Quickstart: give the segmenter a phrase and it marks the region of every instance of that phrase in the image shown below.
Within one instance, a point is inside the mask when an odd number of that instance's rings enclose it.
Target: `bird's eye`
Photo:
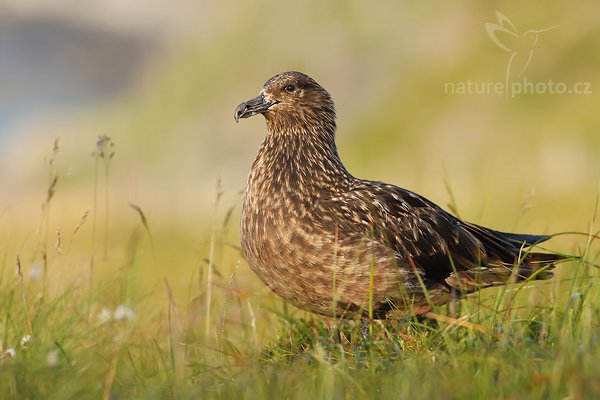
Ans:
[[[292,84],[289,84],[285,86],[284,90],[289,93],[293,93],[296,89],[296,86]]]

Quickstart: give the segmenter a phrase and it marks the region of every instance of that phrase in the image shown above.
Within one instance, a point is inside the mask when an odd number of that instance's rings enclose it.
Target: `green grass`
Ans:
[[[596,266],[600,261],[598,245],[584,236],[563,236],[583,258],[560,265],[558,275],[550,281],[527,282],[473,294],[455,304],[434,309],[430,317],[374,322],[368,339],[363,339],[356,322],[326,320],[298,311],[272,296],[254,277],[236,249],[236,212],[219,205],[221,189],[217,188],[212,228],[197,239],[164,226],[154,227],[140,206],[125,208],[130,218],[111,224],[119,213],[110,211],[107,183],[110,179],[107,159],[98,153],[95,163],[106,174],[96,174],[91,210],[75,221],[54,221],[52,212],[60,181],[54,168],[57,146],[50,160],[49,178],[38,227],[2,225],[0,232],[0,338],[3,353],[0,363],[0,390],[3,398],[47,399],[220,398],[537,398],[549,399],[590,398],[600,396],[600,290]],[[27,334],[32,339],[21,344]]]

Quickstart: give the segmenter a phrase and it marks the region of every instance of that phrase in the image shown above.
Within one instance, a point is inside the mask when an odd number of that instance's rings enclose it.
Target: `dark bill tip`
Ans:
[[[244,103],[239,104],[235,110],[234,114],[234,118],[236,122],[239,122],[240,117],[241,118],[245,118],[249,115],[246,115],[247,107],[247,106],[246,102],[242,102]]]
[[[234,115],[234,119],[238,122],[242,118],[247,118],[257,114],[262,114],[268,110],[272,105],[277,102],[272,101],[268,101],[262,94],[254,98],[242,103],[235,109]]]

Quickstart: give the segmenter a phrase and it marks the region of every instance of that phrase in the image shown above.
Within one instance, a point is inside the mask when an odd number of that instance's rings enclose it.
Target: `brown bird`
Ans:
[[[426,311],[433,305],[443,304],[455,297],[489,287],[527,279],[549,279],[555,262],[563,259],[560,255],[532,252],[526,249],[550,238],[550,236],[504,233],[462,221],[418,194],[387,183],[355,178],[347,171],[339,157],[334,138],[336,127],[336,113],[331,95],[313,79],[301,72],[284,72],[269,79],[258,96],[239,105],[235,111],[235,121],[261,113],[266,119],[267,133],[250,171],[244,198],[241,221],[241,241],[243,254],[258,277],[277,294],[297,307],[327,316],[384,318],[391,309],[405,313]]]

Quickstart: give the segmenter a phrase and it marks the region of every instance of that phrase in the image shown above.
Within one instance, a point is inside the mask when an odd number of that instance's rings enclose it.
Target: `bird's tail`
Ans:
[[[554,274],[554,268],[556,263],[571,259],[572,257],[559,254],[533,252],[524,254],[521,260],[512,264],[508,264],[502,263],[493,265],[480,266],[465,270],[455,271],[445,280],[449,286],[464,293],[468,293],[488,287],[502,285],[529,280],[541,280],[550,279]]]
[[[463,227],[481,241],[486,251],[487,259],[481,261],[480,265],[473,265],[464,269],[457,270],[446,279],[446,283],[456,289],[467,293],[486,287],[502,285],[508,283],[529,280],[539,280],[548,279],[553,276],[553,270],[556,263],[574,258],[575,257],[552,253],[539,252],[531,251],[531,247],[550,239],[553,235],[539,235],[511,233],[498,231],[470,223],[463,223]]]

